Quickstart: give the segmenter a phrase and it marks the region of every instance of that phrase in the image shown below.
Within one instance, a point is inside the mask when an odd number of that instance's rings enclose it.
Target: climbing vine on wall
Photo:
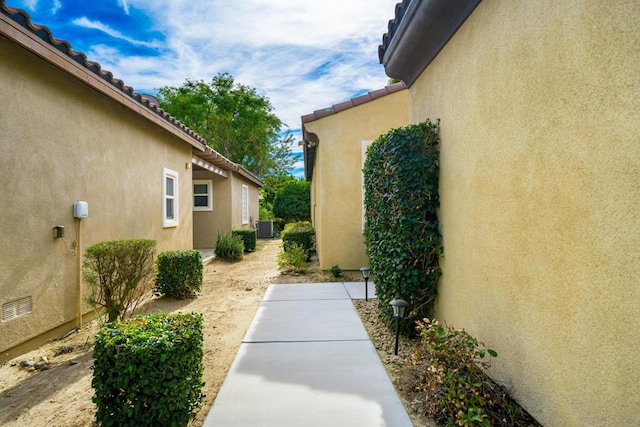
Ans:
[[[368,149],[364,167],[365,205],[365,239],[370,265],[374,278],[380,307],[391,317],[390,301],[395,298],[405,299],[410,305],[409,321],[403,322],[407,330],[413,330],[413,321],[432,316],[433,306],[436,295],[436,283],[441,273],[438,260],[441,250],[441,237],[438,227],[437,209],[439,205],[438,185],[439,167],[438,155],[439,133],[439,120],[434,123],[428,120],[425,122],[391,130],[374,141]]]

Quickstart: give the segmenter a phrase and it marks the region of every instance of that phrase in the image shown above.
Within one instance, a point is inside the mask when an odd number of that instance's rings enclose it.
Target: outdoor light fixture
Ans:
[[[399,299],[394,299],[389,303],[393,308],[393,312],[396,324],[395,333],[395,349],[394,354],[397,355],[398,353],[399,331],[400,319],[404,317],[406,307],[409,305],[406,301]]]
[[[365,281],[365,301],[368,301],[368,280],[370,276],[370,268],[368,267],[364,267],[360,269],[360,270]]]

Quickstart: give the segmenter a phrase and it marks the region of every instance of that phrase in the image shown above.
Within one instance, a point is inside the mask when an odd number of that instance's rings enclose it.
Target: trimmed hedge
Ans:
[[[284,251],[288,251],[292,244],[300,245],[307,253],[307,258],[310,259],[310,254],[314,247],[315,239],[315,232],[310,222],[306,221],[291,223],[286,225],[282,233],[283,246]]]
[[[244,252],[251,252],[255,251],[257,242],[257,233],[256,229],[233,229],[231,235],[240,237],[244,243]]]
[[[201,314],[187,314],[179,313],[175,315],[159,314],[135,317],[124,322],[114,322],[103,327],[96,336],[92,385],[96,393],[92,400],[97,406],[96,421],[103,426],[186,426],[205,396],[200,392],[204,384],[202,380],[203,367],[203,319]]]
[[[163,294],[177,298],[186,298],[195,296],[201,290],[203,281],[203,270],[202,255],[200,251],[196,250],[175,250],[159,253],[157,260],[157,270],[155,292],[159,294]]]
[[[408,334],[412,332],[414,321],[433,317],[433,307],[437,292],[437,282],[440,275],[439,256],[442,250],[437,211],[439,204],[438,186],[439,170],[438,148],[439,140],[439,121],[435,123],[428,121],[392,130],[376,139],[369,147],[363,171],[365,191],[365,239],[370,265],[376,285],[376,293],[380,307],[390,320],[392,316],[389,302],[396,297],[406,300],[410,306],[409,321],[402,322]]]

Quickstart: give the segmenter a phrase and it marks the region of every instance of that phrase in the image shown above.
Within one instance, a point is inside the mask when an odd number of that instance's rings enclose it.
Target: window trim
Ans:
[[[193,211],[213,211],[212,204],[212,200],[213,196],[212,192],[213,182],[211,179],[201,179],[197,180],[193,180],[193,196],[194,198]],[[198,194],[196,195],[195,190],[196,185],[207,185],[207,193],[206,193],[208,205],[206,206],[196,206],[195,200],[195,196],[203,196],[206,194]]]
[[[244,184],[242,184],[242,224],[245,225],[249,223],[249,212],[248,214],[249,208],[248,186]]]
[[[177,227],[179,222],[179,193],[178,189],[179,177],[178,172],[165,167],[163,170],[162,193],[162,208],[163,226],[164,228],[173,227]],[[167,200],[173,200],[173,208],[174,218],[167,218]],[[173,195],[169,196],[167,193],[167,178],[173,179]]]

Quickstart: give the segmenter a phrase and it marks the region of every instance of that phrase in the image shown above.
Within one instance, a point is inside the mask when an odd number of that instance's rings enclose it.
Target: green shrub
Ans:
[[[202,253],[197,250],[174,250],[160,253],[157,260],[157,270],[155,290],[156,293],[163,294],[177,298],[185,298],[194,296],[202,289],[203,275]]]
[[[259,220],[272,220],[274,219],[273,208],[272,204],[265,201],[264,201],[260,203],[259,208]]]
[[[463,330],[444,327],[437,321],[422,320],[417,322],[417,329],[421,337],[422,344],[430,356],[429,368],[425,370],[425,383],[420,386],[426,392],[426,404],[428,413],[441,423],[452,426],[485,426],[502,424],[500,418],[509,419],[514,414],[508,415],[509,410],[505,404],[506,392],[493,385],[482,369],[490,366],[484,358],[487,354],[490,358],[498,356],[494,350],[484,348],[483,344]],[[491,418],[505,411],[507,412],[506,417],[501,416],[496,419]]]
[[[284,219],[288,221],[301,221],[310,220],[311,215],[310,192],[310,183],[302,178],[297,180],[288,182],[281,187],[275,196],[273,203],[273,212],[275,217]]]
[[[273,227],[274,237],[279,238],[277,237],[281,237],[281,234],[285,226],[286,222],[282,219],[277,218],[273,220]]]
[[[154,268],[154,260],[156,245],[155,240],[135,239],[126,240],[106,241],[87,247],[85,251],[83,270],[83,276],[90,289],[88,300],[93,307],[104,308],[108,316],[108,323],[124,318],[128,312],[133,311],[139,303],[153,288]]]
[[[333,265],[329,270],[332,275],[336,278],[340,277],[342,275],[342,271],[339,265]]]
[[[392,130],[376,139],[368,149],[364,167],[365,205],[365,239],[371,270],[374,276],[378,303],[390,324],[392,320],[390,301],[396,297],[408,301],[410,310],[407,322],[403,322],[404,333],[416,332],[409,327],[416,321],[432,315],[437,289],[437,281],[440,275],[439,258],[441,250],[441,237],[438,227],[437,209],[439,205],[438,184],[439,168],[438,164],[439,122],[427,122]]]
[[[187,314],[180,313],[176,315],[160,314],[136,317],[126,321],[108,324],[97,333],[95,342],[92,386],[95,392],[93,400],[97,407],[96,420],[101,426],[186,426],[203,400],[202,388],[204,384],[202,380],[203,366],[203,315],[193,313]]]
[[[235,236],[230,232],[219,232],[217,236],[215,252],[217,257],[229,262],[233,262],[241,260],[243,258],[244,248],[244,242],[239,236]]]
[[[299,273],[305,273],[308,265],[307,263],[308,253],[302,246],[295,243],[291,243],[286,251],[283,247],[278,255],[277,260],[279,268],[288,271]]]
[[[283,242],[284,251],[289,251],[290,245],[295,244],[301,246],[307,252],[307,260],[309,260],[312,249],[313,251],[315,240],[315,232],[310,222],[306,221],[298,222],[286,224],[281,235]]]
[[[240,237],[243,241],[244,245],[244,252],[251,252],[255,251],[256,246],[257,242],[257,231],[254,229],[232,229],[232,235]]]

